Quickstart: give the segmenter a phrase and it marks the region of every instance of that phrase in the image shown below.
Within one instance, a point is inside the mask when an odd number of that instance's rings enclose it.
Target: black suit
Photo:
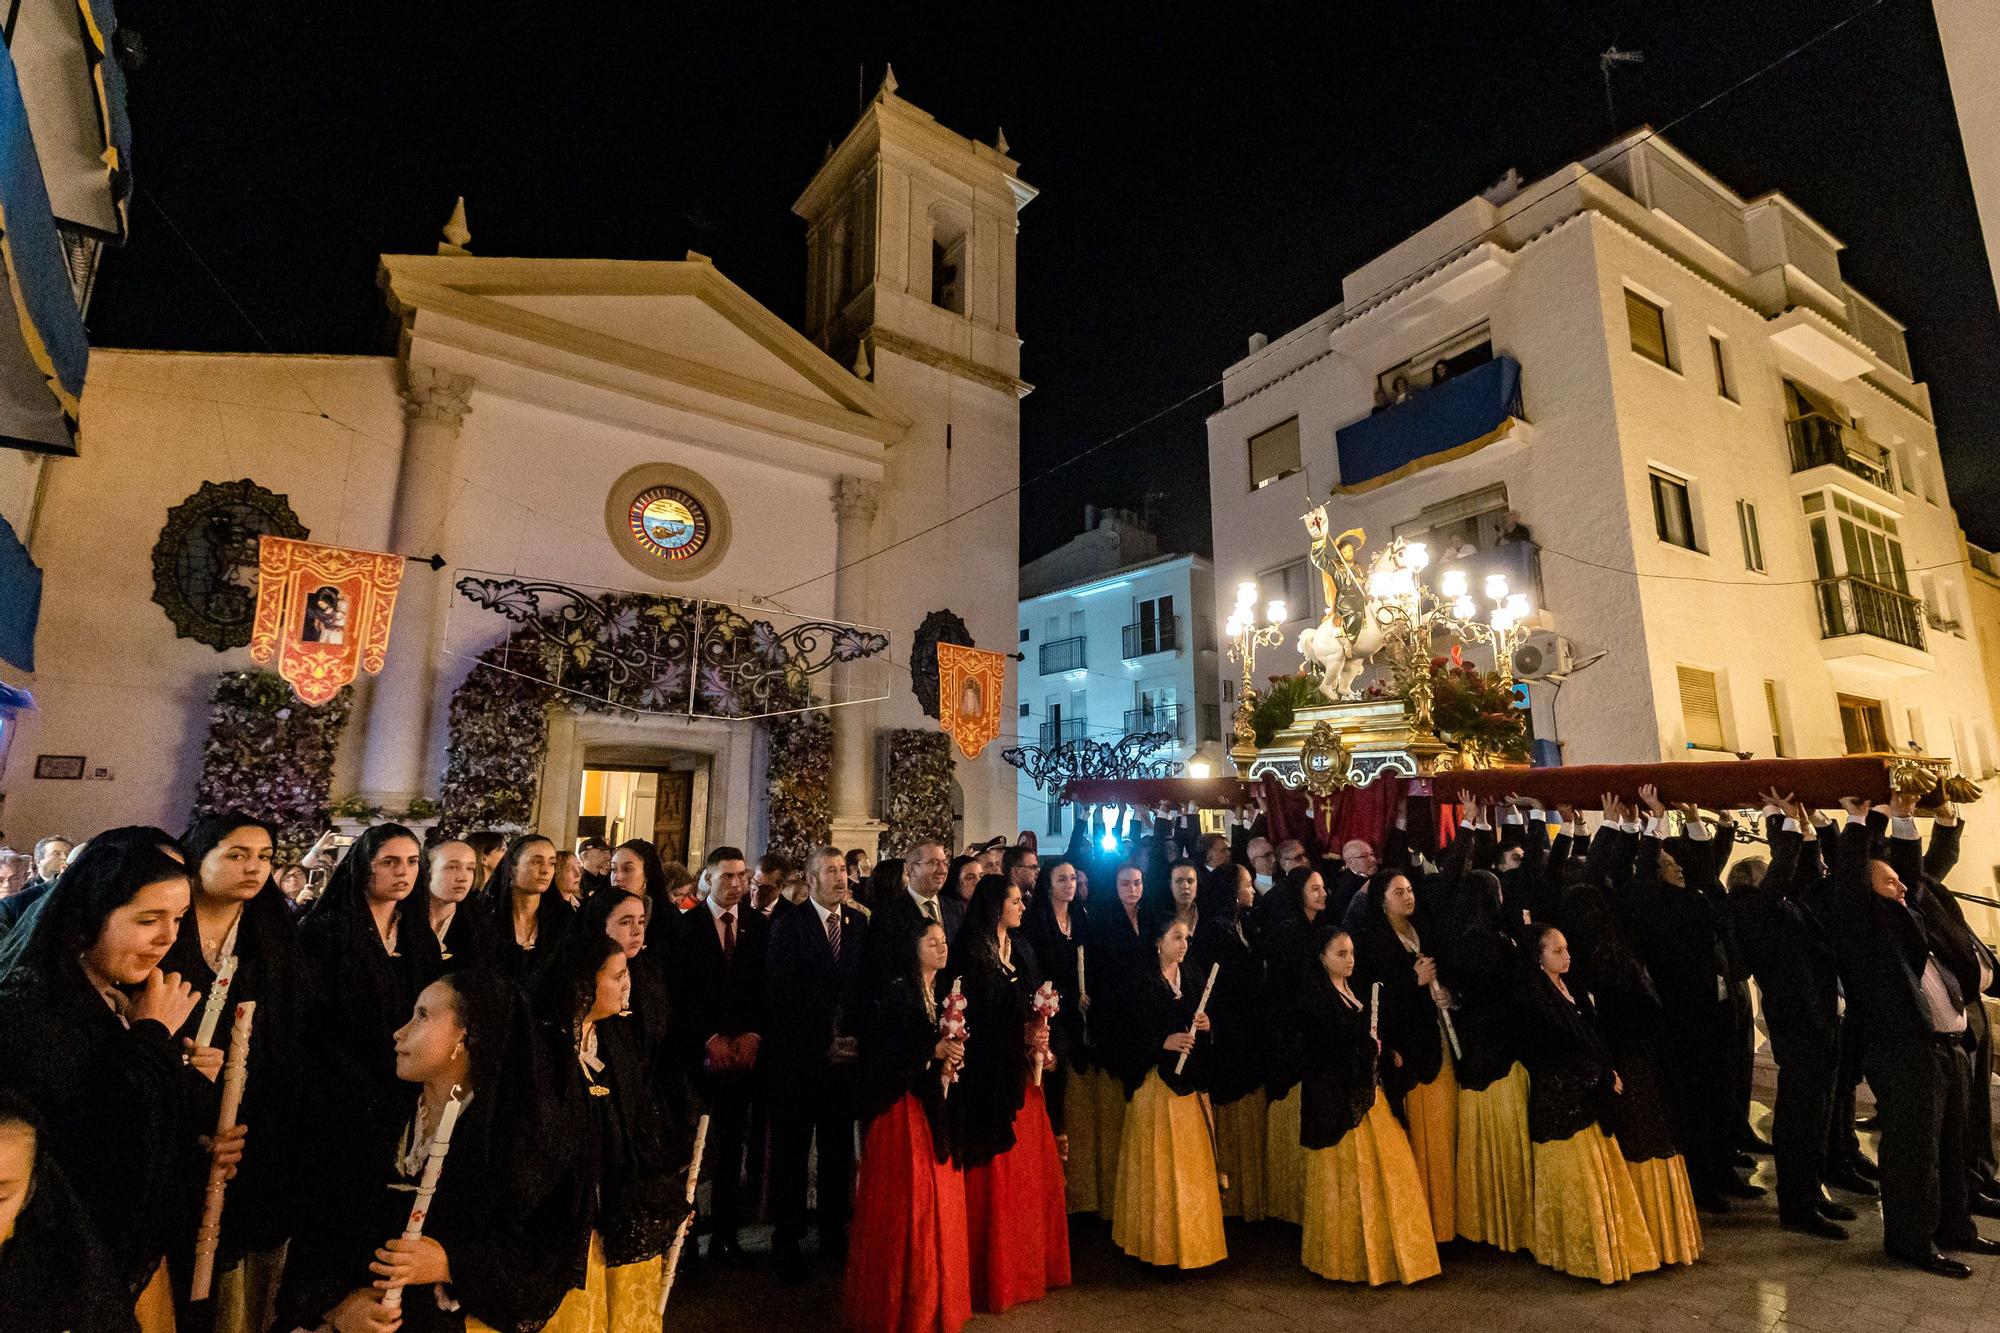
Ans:
[[[1976,1233],[1968,1210],[1963,1141],[1969,1064],[1966,1034],[1948,1035],[1937,1032],[1920,980],[1934,960],[1948,989],[1959,986],[1946,953],[1926,923],[1921,884],[1906,883],[1907,899],[1902,903],[1875,895],[1870,886],[1868,864],[1874,829],[1851,821],[1840,832],[1835,871],[1842,975],[1851,1006],[1861,1010],[1867,1035],[1865,1072],[1876,1096],[1881,1129],[1879,1158],[1886,1251],[1901,1258],[1922,1259],[1935,1244],[1967,1239]]]
[[[910,969],[909,943],[930,923],[906,886],[896,890],[885,903],[878,906],[871,918],[863,970],[876,988]],[[964,902],[941,891],[932,901],[949,942],[955,935],[963,916]]]
[[[834,1063],[829,1058],[834,1039],[856,1031],[869,920],[853,907],[840,907],[840,953],[836,959],[826,924],[816,905],[807,903],[782,916],[771,929],[766,967],[769,1025],[760,1066],[767,1082],[773,1139],[771,1204],[776,1231],[773,1250],[780,1255],[795,1254],[805,1226],[808,1157],[817,1138],[817,1205],[821,1253],[843,1247],[852,1181],[855,1112],[854,1062]]]
[[[765,965],[770,926],[749,904],[746,897],[733,908],[736,943],[733,952],[725,957],[716,915],[705,901],[679,917],[672,930],[669,975],[680,1051],[709,1106],[711,1121],[704,1162],[711,1168],[713,1245],[732,1246],[736,1243],[745,1142],[757,1080],[756,1068],[717,1070],[710,1065],[708,1043],[715,1037],[730,1038],[767,1031]]]

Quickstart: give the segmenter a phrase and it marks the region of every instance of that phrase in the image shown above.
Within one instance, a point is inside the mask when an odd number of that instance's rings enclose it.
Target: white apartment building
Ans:
[[[1046,749],[1084,740],[1112,743],[1129,734],[1168,733],[1174,742],[1148,755],[1148,760],[1211,764],[1219,772],[1223,761],[1212,565],[1199,555],[1160,553],[1157,538],[1126,511],[1090,508],[1082,535],[1022,567],[1019,630],[1021,662],[1016,744]],[[1069,837],[1069,813],[1022,772],[1018,780],[1019,828],[1036,831],[1046,847]]]
[[[1725,755],[1820,756],[1919,748],[1987,776],[1999,757],[1977,635],[1968,627],[1968,568],[1945,484],[1926,386],[1913,381],[1902,325],[1843,280],[1839,240],[1780,193],[1745,200],[1662,138],[1638,131],[1531,184],[1510,176],[1344,278],[1340,305],[1252,351],[1225,373],[1223,407],[1208,420],[1217,595],[1254,576],[1299,612],[1282,647],[1258,658],[1260,677],[1296,664],[1296,634],[1324,610],[1299,515],[1325,501],[1334,531],[1365,526],[1372,546],[1398,534],[1428,540],[1436,567],[1505,573],[1592,665],[1532,694],[1536,736],[1557,740],[1569,765]],[[2000,860],[2000,807],[1974,809],[1957,886],[1987,893]],[[1532,540],[1501,540],[1511,510]]]

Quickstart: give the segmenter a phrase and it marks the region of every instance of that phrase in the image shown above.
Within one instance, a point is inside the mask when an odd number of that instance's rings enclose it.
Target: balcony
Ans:
[[[1816,580],[1814,588],[1820,623],[1823,656],[1829,660],[1846,659],[1853,665],[1887,675],[1912,675],[1928,670],[1931,663],[1925,649],[1925,607],[1920,599],[1855,576]]]
[[[1892,474],[1887,451],[1849,424],[1819,413],[1809,413],[1786,421],[1794,474],[1825,466],[1836,467],[1873,485],[1893,501],[1895,497]]]
[[[1169,704],[1146,709],[1126,710],[1123,715],[1123,731],[1127,735],[1161,732],[1168,733],[1177,741],[1186,741],[1184,713],[1179,705]]]
[[[1065,719],[1059,721],[1042,723],[1040,727],[1040,747],[1046,751],[1059,745],[1084,739],[1087,733],[1087,722],[1083,719]]]
[[[1075,636],[1043,644],[1039,650],[1039,674],[1046,675],[1086,669],[1086,639],[1082,636]]]
[[[1124,625],[1123,630],[1122,656],[1127,661],[1158,653],[1175,651],[1179,646],[1179,616],[1175,616]]]
[[[1352,494],[1366,491],[1434,465],[1450,462],[1505,437],[1522,420],[1521,367],[1513,357],[1500,356],[1336,431],[1340,475],[1337,493]]]

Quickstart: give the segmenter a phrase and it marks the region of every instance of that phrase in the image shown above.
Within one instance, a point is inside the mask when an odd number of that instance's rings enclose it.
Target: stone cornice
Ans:
[[[877,325],[869,330],[867,337],[877,351],[887,350],[908,358],[986,385],[1018,399],[1032,392],[1033,386],[1023,380],[980,365],[968,359],[921,342]]]

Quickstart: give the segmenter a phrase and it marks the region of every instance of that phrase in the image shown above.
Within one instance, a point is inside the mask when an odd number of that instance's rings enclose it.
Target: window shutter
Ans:
[[[1661,307],[1627,289],[1625,295],[1632,349],[1662,365],[1670,366],[1664,323],[1664,313]]]
[[[1294,417],[1251,437],[1249,443],[1250,483],[1253,491],[1280,477],[1300,470],[1300,436],[1298,419]]]
[[[1716,677],[1713,672],[1678,664],[1677,673],[1687,741],[1698,748],[1719,750],[1725,748]]]

